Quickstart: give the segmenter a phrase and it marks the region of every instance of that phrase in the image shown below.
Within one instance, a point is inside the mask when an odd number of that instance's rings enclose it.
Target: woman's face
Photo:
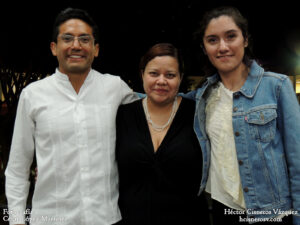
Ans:
[[[169,56],[157,56],[148,62],[142,75],[143,81],[144,90],[147,95],[149,100],[157,104],[164,105],[169,103],[173,101],[178,92],[181,80],[180,75],[178,62],[176,58]]]
[[[205,53],[206,53],[209,59],[212,64],[218,71],[221,74],[229,73],[235,71],[240,68],[243,64],[243,60],[245,48],[248,44],[248,40],[243,37],[241,29],[239,28],[231,17],[224,15],[217,18],[212,19],[209,23],[205,31],[203,39]]]

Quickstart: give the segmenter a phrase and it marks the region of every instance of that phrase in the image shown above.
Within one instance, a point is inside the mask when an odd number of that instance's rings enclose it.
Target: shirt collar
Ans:
[[[58,68],[56,68],[56,72],[55,73],[58,79],[65,81],[69,81],[69,79],[68,75],[64,74],[65,73],[60,72]],[[88,74],[88,75],[85,80],[84,83],[90,82],[92,79],[94,72],[94,71],[95,70],[91,69]]]
[[[240,92],[244,95],[249,98],[252,98],[256,92],[257,89],[261,81],[262,77],[264,73],[264,69],[260,66],[258,65],[256,61],[253,60],[250,67],[250,71],[246,80],[246,81],[243,86],[240,90]]]
[[[261,81],[262,77],[264,73],[264,69],[260,66],[259,66],[255,60],[253,60],[250,67],[250,71],[246,80],[244,84],[240,90],[238,91],[240,92],[245,96],[249,98],[252,98],[254,95]],[[218,73],[215,74],[207,78],[207,86],[215,85],[220,79],[220,77]]]

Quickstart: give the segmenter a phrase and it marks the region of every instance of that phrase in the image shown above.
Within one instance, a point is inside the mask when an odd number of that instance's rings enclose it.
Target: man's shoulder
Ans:
[[[107,73],[101,73],[95,70],[93,70],[93,72],[95,76],[96,79],[102,79],[115,82],[119,82],[121,80],[120,76]]]
[[[127,83],[119,76],[106,73],[101,73],[97,71],[93,70],[94,74],[94,85],[100,85],[105,89],[103,90],[107,90],[112,91],[110,90],[120,91],[129,89],[129,87]]]
[[[51,76],[48,76],[44,78],[33,82],[27,85],[23,90],[26,91],[31,91],[40,90],[40,89],[44,90],[46,87],[51,85],[53,81],[53,75],[49,75]]]

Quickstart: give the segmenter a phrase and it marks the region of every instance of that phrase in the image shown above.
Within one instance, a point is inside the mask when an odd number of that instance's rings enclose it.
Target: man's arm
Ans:
[[[140,93],[133,92],[133,91],[121,78],[120,81],[120,90],[119,90],[121,94],[121,98],[122,100],[121,104],[127,104],[135,101],[141,98],[139,94]]]
[[[16,117],[14,130],[12,142],[8,164],[5,172],[6,180],[5,187],[6,185],[6,195],[8,203],[10,222],[10,224],[25,224],[25,217],[24,213],[26,208],[26,204],[30,183],[28,179],[31,165],[33,160],[34,150],[34,123],[30,117],[28,111],[29,103],[26,99],[26,93],[22,92],[19,102]]]

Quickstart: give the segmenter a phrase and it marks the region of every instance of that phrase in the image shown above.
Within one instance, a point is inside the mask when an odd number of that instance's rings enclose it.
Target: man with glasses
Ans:
[[[115,223],[121,219],[118,207],[118,174],[115,159],[115,119],[117,111],[119,105],[131,102],[137,98],[130,88],[119,77],[106,74],[101,74],[91,68],[94,57],[98,56],[99,49],[98,38],[98,29],[95,23],[85,11],[78,9],[72,9],[68,8],[60,13],[56,19],[53,32],[53,41],[50,46],[53,55],[57,57],[59,66],[53,75],[39,81],[35,82],[23,89],[19,102],[9,161],[6,171],[6,192],[9,208],[10,224],[25,224],[24,214],[30,182],[28,180],[31,165],[35,153],[39,173],[34,192],[30,222],[34,224],[82,224],[97,225]]]

